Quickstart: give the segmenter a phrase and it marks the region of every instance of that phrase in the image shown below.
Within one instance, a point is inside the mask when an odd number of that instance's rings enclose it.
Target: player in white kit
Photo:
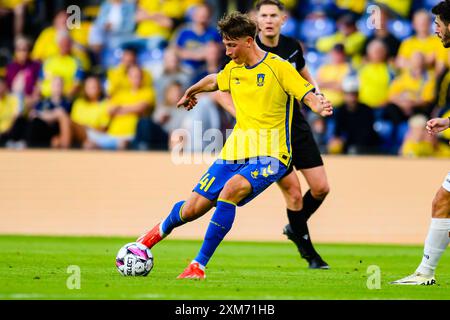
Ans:
[[[450,241],[450,171],[446,178],[434,197],[432,205],[432,218],[424,248],[424,254],[421,263],[413,274],[402,279],[392,282],[392,284],[407,285],[432,285],[436,283],[435,278],[435,270],[440,259]],[[450,48],[450,0],[441,1],[441,2],[432,8],[432,13],[437,16],[435,19],[436,33],[445,48]],[[435,118],[428,121],[426,126],[428,133],[433,134],[446,130],[450,127],[450,118]]]
[[[450,242],[450,172],[449,172],[442,185],[437,192],[433,200],[432,207],[432,218],[427,238],[425,242],[423,259],[421,263],[413,274],[399,280],[392,282],[392,284],[405,285],[432,285],[436,283],[435,276],[435,270],[440,258]],[[427,129],[430,134],[435,134],[450,128],[450,118],[434,118],[427,122]]]

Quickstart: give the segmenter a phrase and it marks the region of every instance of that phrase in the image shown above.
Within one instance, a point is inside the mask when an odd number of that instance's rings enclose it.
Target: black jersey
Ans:
[[[299,43],[296,39],[284,36],[285,35],[280,35],[279,41],[277,47],[269,47],[264,45],[261,41],[258,34],[256,38],[256,42],[261,49],[271,52],[290,62],[299,72],[305,67],[305,62],[302,49]]]
[[[302,49],[299,43],[296,39],[282,35],[280,35],[279,41],[277,47],[269,47],[263,44],[260,39],[258,34],[256,37],[256,42],[261,49],[271,52],[290,62],[299,72],[304,68],[306,63],[304,58]],[[301,111],[301,107],[298,101],[294,99],[294,104],[292,124],[292,141],[294,142],[296,135],[296,130],[305,131],[310,131],[310,128],[303,115]]]

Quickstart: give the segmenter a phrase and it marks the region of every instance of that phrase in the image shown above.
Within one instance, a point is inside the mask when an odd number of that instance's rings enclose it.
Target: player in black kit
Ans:
[[[285,226],[283,233],[296,244],[302,258],[306,259],[311,269],[330,269],[328,265],[315,250],[310,238],[307,222],[313,213],[318,209],[329,192],[329,187],[322,159],[308,123],[301,112],[301,105],[295,100],[291,134],[292,156],[291,165],[286,174],[278,183],[286,201],[289,224]],[[276,0],[259,0],[256,5],[258,26],[260,31],[256,39],[258,46],[262,49],[276,54],[290,62],[307,81],[314,85],[318,94],[318,86],[310,74],[305,64],[301,47],[297,40],[280,34],[280,29],[286,18],[283,4]],[[228,94],[221,93],[217,99],[220,104],[231,113],[234,114],[231,98]],[[294,167],[302,173],[310,188],[303,197],[298,176],[294,171]]]

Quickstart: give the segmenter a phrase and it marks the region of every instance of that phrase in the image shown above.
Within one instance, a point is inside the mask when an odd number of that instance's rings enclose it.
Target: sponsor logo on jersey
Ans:
[[[234,78],[235,82],[236,85],[240,84],[240,82],[239,78],[235,77],[237,78]]]

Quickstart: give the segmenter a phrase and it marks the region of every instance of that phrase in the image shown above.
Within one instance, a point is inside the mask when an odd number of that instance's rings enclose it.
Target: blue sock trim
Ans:
[[[170,234],[170,233],[173,229],[186,223],[181,217],[182,209],[185,203],[185,201],[178,201],[173,207],[170,213],[164,221],[162,222],[161,227],[161,231],[166,235]]]

